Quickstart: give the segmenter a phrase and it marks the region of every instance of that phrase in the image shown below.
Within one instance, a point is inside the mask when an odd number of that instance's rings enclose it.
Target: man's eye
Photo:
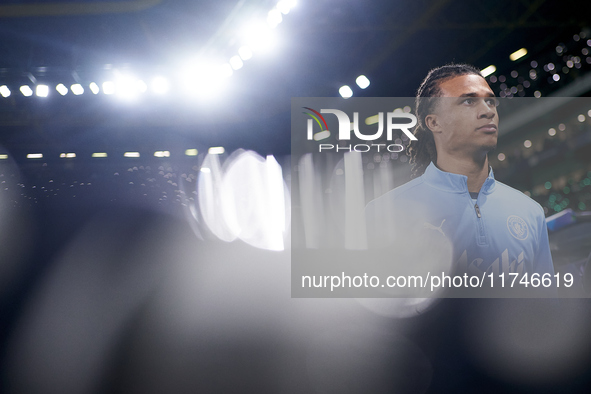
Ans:
[[[470,105],[474,103],[474,99],[470,98],[468,98],[462,101],[467,104],[471,104]]]
[[[487,99],[487,104],[492,107],[497,107],[499,104],[499,100],[495,98],[489,98],[491,99]]]

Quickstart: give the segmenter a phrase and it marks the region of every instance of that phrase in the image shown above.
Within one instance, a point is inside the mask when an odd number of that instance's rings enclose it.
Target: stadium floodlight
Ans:
[[[72,84],[70,88],[73,94],[76,95],[80,95],[84,93],[84,89],[81,84]]]
[[[231,74],[224,70],[224,66],[210,62],[200,60],[186,67],[183,73],[184,81],[184,87],[186,92],[190,97],[209,100],[220,96],[221,92],[225,90],[227,77]],[[237,56],[235,57],[241,62],[240,58]]]
[[[208,149],[208,153],[211,154],[223,154],[225,151],[226,150],[222,147],[211,147]]]
[[[492,74],[496,71],[496,67],[493,65],[489,65],[489,66],[481,70],[481,73],[482,77],[486,77]]]
[[[41,153],[35,153],[33,154],[27,154],[26,158],[27,157],[29,159],[39,159],[43,158],[43,154]]]
[[[276,6],[279,11],[283,14],[288,14],[292,8],[294,8],[296,4],[296,0],[282,0],[278,2]]]
[[[527,54],[527,50],[524,48],[522,48],[512,53],[509,57],[511,61],[515,61],[521,58]]]
[[[4,160],[8,159],[8,154],[0,154],[0,160]]]
[[[31,88],[27,85],[22,85],[24,86],[21,86],[19,90],[20,90],[22,94],[26,97],[28,97],[32,96],[33,92]]]
[[[60,95],[65,96],[69,91],[67,87],[63,84],[61,83],[56,86],[56,89]]]
[[[188,156],[197,156],[198,154],[198,150],[196,149],[188,149],[185,151],[185,155]]]
[[[0,95],[5,98],[9,97],[11,93],[10,89],[5,85],[1,85],[3,86],[0,86]]]
[[[114,82],[110,81],[107,81],[103,83],[103,93],[107,95],[111,95],[115,93],[115,86]]]
[[[348,98],[352,97],[353,93],[352,89],[347,85],[343,85],[339,90],[340,95],[344,98]]]
[[[151,85],[151,90],[156,94],[165,94],[169,91],[170,87],[170,85],[167,79],[161,76],[158,76],[153,78]]]
[[[220,67],[220,72],[221,76],[227,78],[233,75],[233,70],[230,64],[228,63],[226,63],[221,66]]]
[[[282,17],[282,13],[277,9],[275,8],[268,12],[267,19],[267,21],[268,25],[272,28],[274,28],[279,24],[282,22],[283,18]]]
[[[116,82],[116,91],[117,95],[123,98],[130,99],[134,98],[145,89],[147,89],[145,82],[138,80],[135,76],[124,74],[122,74],[117,77]]]
[[[89,87],[92,93],[96,95],[97,94],[98,94],[100,90],[98,85],[94,82],[93,82],[89,84]]]
[[[356,82],[358,86],[362,89],[363,89],[367,88],[370,84],[370,82],[368,78],[364,75],[361,75],[357,77]]]
[[[49,93],[49,88],[47,85],[41,84],[36,86],[36,95],[39,97],[47,97]]]
[[[60,156],[60,158],[75,158],[76,156],[76,154],[74,153],[61,153]]]
[[[156,151],[155,153],[154,151],[154,156],[157,157],[161,158],[164,157],[170,157],[170,152],[168,151]]]
[[[124,157],[132,158],[136,158],[140,157],[140,153],[138,152],[125,152],[124,155]]]
[[[239,56],[235,55],[229,61],[230,64],[233,69],[236,70],[240,69],[243,65],[243,61],[242,60]]]
[[[248,46],[252,50],[257,53],[269,51],[271,49],[276,45],[276,33],[271,30],[265,23],[254,21],[242,29],[240,36],[244,44]]]
[[[137,80],[136,82],[136,86],[137,92],[141,93],[145,93],[148,89],[148,87],[146,83],[142,80]]]
[[[104,158],[108,157],[108,154],[105,152],[94,152],[96,153],[92,153],[92,157],[95,158]]]
[[[379,114],[375,114],[375,115],[370,116],[365,119],[365,124],[368,125],[378,124],[380,118]]]
[[[253,54],[251,48],[245,45],[241,47],[240,47],[238,51],[238,53],[241,59],[243,60],[247,60],[251,59]]]

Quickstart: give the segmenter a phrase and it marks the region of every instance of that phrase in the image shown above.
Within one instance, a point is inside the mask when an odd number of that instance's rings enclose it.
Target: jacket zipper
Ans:
[[[477,217],[478,235],[478,245],[487,245],[488,243],[487,239],[486,239],[484,226],[482,220],[482,215],[480,209],[480,208],[476,202],[474,205],[475,212]]]

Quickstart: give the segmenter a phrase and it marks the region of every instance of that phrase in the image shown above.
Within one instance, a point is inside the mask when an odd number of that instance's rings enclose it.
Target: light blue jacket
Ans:
[[[452,265],[455,270],[476,274],[485,272],[497,274],[503,272],[555,274],[549,246],[547,228],[543,209],[539,204],[522,193],[494,179],[492,168],[475,201],[469,195],[466,176],[441,171],[432,162],[423,175],[387,193],[373,201],[366,208],[369,241],[372,246],[384,246],[394,239],[399,244],[415,243],[417,237],[424,242],[419,242],[421,248],[439,247],[436,238],[445,237],[451,246]]]

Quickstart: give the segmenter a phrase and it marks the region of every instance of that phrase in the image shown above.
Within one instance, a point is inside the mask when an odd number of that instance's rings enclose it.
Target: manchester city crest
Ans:
[[[529,232],[527,224],[524,219],[520,217],[515,215],[510,215],[507,220],[507,226],[511,235],[515,238],[519,240],[526,240],[528,236]]]

